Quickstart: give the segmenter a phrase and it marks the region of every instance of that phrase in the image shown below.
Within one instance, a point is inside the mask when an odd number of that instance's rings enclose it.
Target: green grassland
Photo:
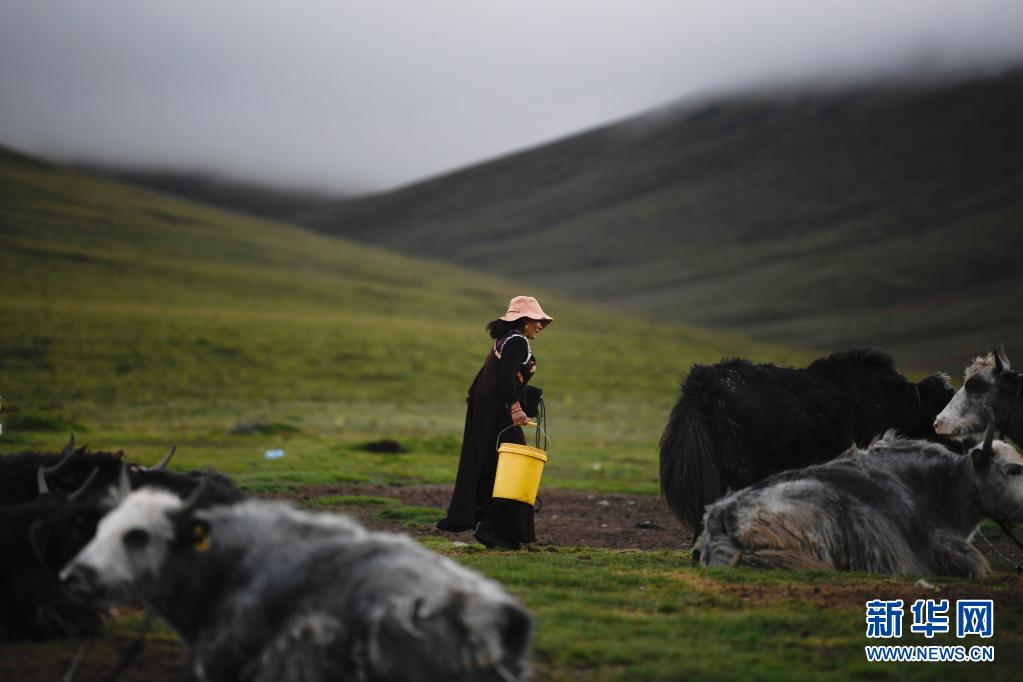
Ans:
[[[1,453],[61,447],[70,429],[95,449],[121,449],[140,462],[154,462],[172,442],[180,448],[175,468],[215,467],[234,476],[249,492],[280,491],[299,484],[350,481],[385,483],[451,482],[457,461],[466,388],[489,346],[482,328],[522,286],[517,268],[488,277],[273,223],[209,209],[102,181],[3,151],[0,155],[0,393],[3,397]],[[429,537],[426,544],[498,579],[523,600],[536,616],[536,662],[540,679],[790,679],[868,677],[963,678],[982,670],[989,678],[1008,677],[1020,661],[1020,611],[1011,598],[1012,578],[1001,574],[966,588],[958,581],[936,581],[942,588],[995,596],[997,663],[993,666],[869,666],[863,662],[863,594],[909,594],[914,582],[861,576],[696,570],[681,552],[620,552],[571,548],[538,548],[522,553],[485,552]],[[799,365],[812,354],[621,314],[532,288],[557,321],[534,344],[540,360],[537,382],[547,390],[553,446],[544,485],[593,490],[656,493],[656,443],[684,372],[692,364],[738,355]],[[374,505],[384,517],[413,526],[428,523],[437,510],[349,496],[322,504]],[[0,657],[71,656],[74,644],[3,646]],[[385,455],[366,450],[367,441],[394,438],[402,451]],[[262,457],[270,447],[287,451],[279,461]],[[839,595],[825,603],[819,593]]]

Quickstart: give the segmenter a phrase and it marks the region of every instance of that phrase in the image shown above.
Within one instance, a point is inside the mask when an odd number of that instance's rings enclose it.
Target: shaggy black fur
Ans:
[[[914,385],[897,372],[890,356],[876,349],[853,349],[816,360],[804,370],[732,359],[713,366],[692,366],[660,441],[661,492],[677,517],[698,535],[705,507],[731,490],[738,490],[778,472],[830,460],[854,444],[865,445],[876,436],[893,427],[907,437],[934,438],[933,420],[955,393],[944,375],[934,375]]]

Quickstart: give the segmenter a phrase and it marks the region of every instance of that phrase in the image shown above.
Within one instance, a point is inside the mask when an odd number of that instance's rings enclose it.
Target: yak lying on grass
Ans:
[[[929,441],[902,439],[890,431],[866,450],[854,450],[828,463],[776,474],[763,482],[730,495],[707,508],[704,529],[694,548],[694,558],[708,566],[737,565],[776,568],[821,568],[894,574],[935,574],[968,577],[984,576],[989,570],[988,562],[969,540],[982,520],[990,518],[1003,523],[1023,522],[1023,457],[1010,445],[994,439],[990,428],[983,443],[964,456]]]
[[[932,438],[934,418],[955,392],[944,375],[938,373],[914,385],[895,370],[892,358],[878,350],[862,349],[839,353],[817,360],[804,370],[733,360],[710,366],[694,366],[688,375],[660,442],[660,476],[662,493],[674,514],[698,534],[705,507],[730,490],[737,490],[757,482],[774,473],[826,461],[845,451],[852,443],[863,445],[892,427],[909,437]]]
[[[1001,349],[976,358],[964,372],[964,384],[954,395],[935,420],[934,427],[938,434],[961,437],[979,434],[988,426],[989,414],[993,415],[996,432],[1018,444],[1023,444],[1023,373],[1011,369],[1008,358]]]
[[[369,681],[520,680],[527,674],[531,619],[522,606],[493,582],[403,536],[370,532],[345,516],[302,512],[280,503],[254,501],[196,511],[197,498],[187,502],[161,491],[143,490],[131,494],[101,522],[96,537],[61,573],[68,586],[80,597],[108,602],[141,599],[172,625],[190,648],[189,674],[196,680],[272,681],[363,680]]]

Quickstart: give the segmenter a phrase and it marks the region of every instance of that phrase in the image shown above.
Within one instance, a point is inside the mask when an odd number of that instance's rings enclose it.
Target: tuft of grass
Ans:
[[[409,451],[401,443],[393,439],[381,439],[360,444],[355,448],[363,451],[381,454],[396,454]]]

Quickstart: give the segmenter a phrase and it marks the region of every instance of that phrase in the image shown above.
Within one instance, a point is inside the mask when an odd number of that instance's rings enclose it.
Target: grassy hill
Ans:
[[[289,455],[275,470],[319,480],[325,476],[447,482],[455,467],[466,389],[490,346],[482,325],[502,312],[509,297],[527,289],[526,285],[398,255],[305,230],[202,207],[90,177],[6,151],[0,157],[0,292],[0,395],[5,399],[0,451],[32,444],[56,446],[66,435],[65,423],[85,425],[94,447],[146,446],[154,458],[168,441],[193,445],[181,448],[185,463],[221,458],[230,471],[268,481],[260,447],[288,439]],[[712,362],[732,353],[799,363],[806,355],[742,339],[628,317],[531,288],[557,320],[535,344],[541,362],[537,382],[549,392],[551,425],[562,455],[550,473],[566,485],[597,485],[649,491],[656,490],[655,445],[683,373],[692,362]],[[413,454],[382,464],[379,457],[343,449],[364,436],[407,436]],[[54,434],[29,434],[15,427],[26,414],[56,419]],[[244,423],[286,424],[298,435],[235,435]],[[598,472],[588,467],[594,460],[612,464]],[[574,471],[582,461],[589,474]]]
[[[1023,70],[967,81],[739,94],[679,105],[394,191],[351,201],[313,204],[295,219],[324,231],[455,263],[667,319],[750,334],[759,339],[820,348],[878,344],[919,368],[938,367],[958,371],[971,353],[1001,342],[1023,351],[1022,272],[1016,261],[1023,243]]]

